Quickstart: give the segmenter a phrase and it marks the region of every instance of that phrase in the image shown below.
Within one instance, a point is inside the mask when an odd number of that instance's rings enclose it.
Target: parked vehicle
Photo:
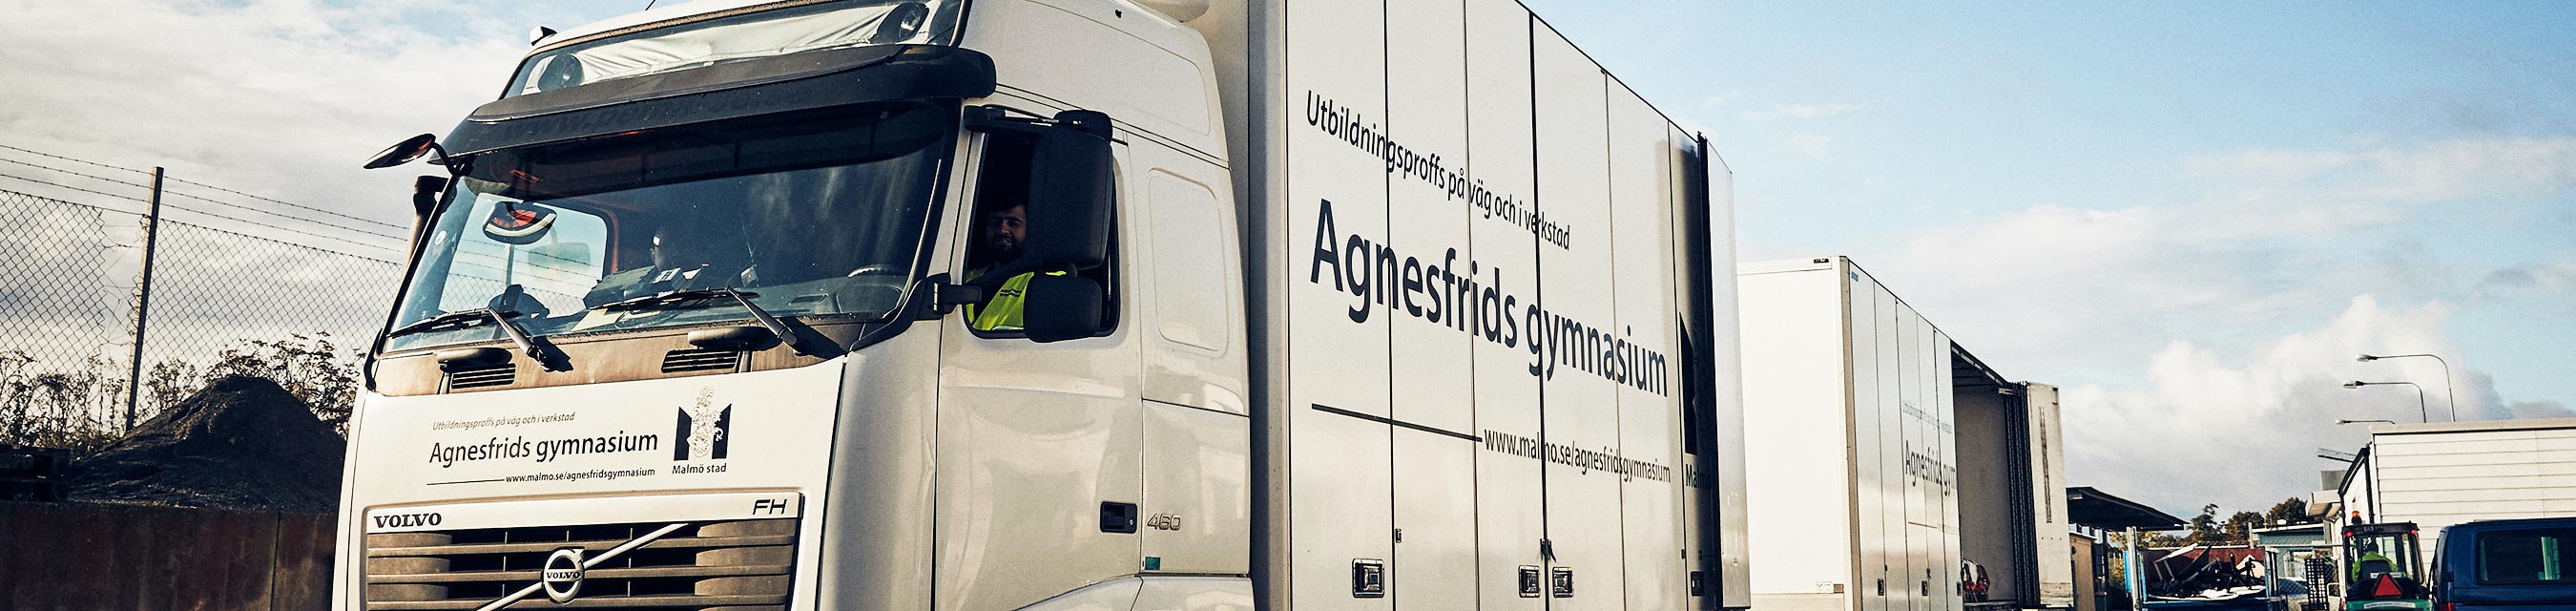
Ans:
[[[2576,497],[2576,482],[2549,475],[2564,461],[2557,449],[2576,442],[2576,418],[2528,419],[2371,425],[2371,441],[2362,448],[2326,500],[2336,505],[2329,524],[2407,523],[2416,525],[2427,550],[2448,547],[2442,538],[2451,525],[2483,520],[2576,517],[2576,506],[2562,501]],[[2431,567],[2418,563],[2405,568],[2408,574],[2426,574]],[[2347,582],[2339,591],[2348,593],[2362,588]],[[2348,568],[2354,560],[2347,555],[2338,559]]]
[[[2536,611],[2544,609],[2576,609],[2576,551],[2576,517],[2476,521],[2444,527],[2434,559],[2432,595],[2439,611]]]
[[[707,0],[540,35],[501,93],[443,137],[407,140],[369,165],[387,166],[434,154],[446,175],[423,177],[408,281],[374,350],[352,430],[336,576],[339,608],[496,608],[545,600],[585,608],[874,609],[1490,609],[1742,608],[1740,458],[1728,431],[1737,417],[1730,176],[1702,137],[1680,128],[1515,1]]]
[[[1751,508],[1752,585],[1757,608],[1952,611],[1964,608],[1959,568],[1972,564],[1990,570],[1985,602],[2029,608],[2072,608],[2074,601],[2057,391],[2054,386],[2009,380],[1965,349],[1846,256],[1746,263],[1739,267],[1747,456],[1765,468],[1746,476]]]
[[[2576,506],[2561,501],[2576,497],[2576,482],[2542,476],[2562,461],[2555,448],[2576,443],[2576,418],[2536,418],[2527,419],[2370,425],[2370,440],[2347,469],[2332,500],[2342,506],[2334,515],[2350,523],[2407,522],[2419,525],[2427,549],[2440,547],[2439,534],[2450,524],[2492,519],[2576,517]],[[2482,491],[2477,494],[2461,494],[2465,490]]]
[[[2417,529],[2414,523],[2397,522],[2348,525],[2343,530],[2343,558],[2346,564],[2345,610],[2350,611],[2393,610],[2428,610],[2432,608],[2427,588],[2420,572]]]

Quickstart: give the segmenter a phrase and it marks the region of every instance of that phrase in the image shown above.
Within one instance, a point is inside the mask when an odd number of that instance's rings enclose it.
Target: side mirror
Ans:
[[[1039,274],[1031,277],[1024,294],[1023,327],[1026,337],[1035,342],[1044,343],[1091,337],[1103,329],[1104,297],[1102,288],[1092,280],[1075,276]]]
[[[425,133],[404,140],[391,146],[372,157],[362,166],[366,169],[377,169],[396,166],[416,160],[437,147],[434,135]]]
[[[1058,115],[1058,125],[1041,133],[1033,149],[1027,209],[1031,252],[1048,266],[1060,269],[1086,269],[1102,265],[1107,258],[1114,193],[1111,146],[1107,134],[1107,116],[1091,111],[1067,111]]]

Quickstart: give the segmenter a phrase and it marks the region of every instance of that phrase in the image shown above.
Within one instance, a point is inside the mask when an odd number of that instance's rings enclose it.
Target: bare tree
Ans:
[[[65,448],[84,455],[105,447],[138,423],[123,420],[122,409],[128,387],[122,367],[94,356],[74,366],[47,370],[22,350],[0,350],[0,443]],[[212,363],[201,365],[178,359],[165,360],[152,366],[141,383],[142,394],[151,400],[135,418],[148,419],[200,391],[209,381],[226,376],[260,377],[274,382],[307,405],[316,419],[330,424],[344,436],[360,382],[356,350],[345,350],[331,342],[327,333],[297,334],[283,340],[246,340],[221,350]]]

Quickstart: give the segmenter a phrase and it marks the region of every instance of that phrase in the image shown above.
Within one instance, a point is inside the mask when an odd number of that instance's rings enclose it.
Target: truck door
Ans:
[[[1016,608],[1102,581],[1138,573],[1141,567],[1142,423],[1139,344],[1131,322],[1133,249],[1121,248],[1114,237],[1107,265],[1075,273],[1101,282],[1107,330],[1094,337],[1039,344],[1010,329],[972,329],[962,308],[943,317],[935,480],[937,504],[936,607],[940,609]],[[998,255],[982,233],[998,209],[1024,201],[1029,147],[1007,136],[977,135],[959,200],[942,229],[950,245],[951,274],[963,281]],[[1127,146],[1114,147],[1120,208],[1130,199]],[[1134,235],[1138,215],[1116,212],[1116,235]]]

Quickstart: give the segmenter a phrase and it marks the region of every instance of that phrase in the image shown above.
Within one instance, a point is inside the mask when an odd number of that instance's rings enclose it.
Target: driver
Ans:
[[[1027,236],[1025,204],[1016,202],[991,208],[980,219],[978,231],[979,243],[983,250],[983,264],[967,271],[965,277],[970,282],[1019,259],[1022,253],[1021,246]],[[1023,328],[1026,288],[1035,272],[1023,272],[1006,279],[981,307],[970,305],[965,308],[965,316],[973,328],[980,331],[1017,330]],[[1048,272],[1059,276],[1063,272]]]
[[[987,211],[979,220],[978,234],[979,244],[983,249],[982,265],[966,271],[966,280],[971,281],[993,269],[1017,261],[1021,252],[1019,247],[1026,234],[1025,204],[1013,203],[1005,207],[996,207]]]

